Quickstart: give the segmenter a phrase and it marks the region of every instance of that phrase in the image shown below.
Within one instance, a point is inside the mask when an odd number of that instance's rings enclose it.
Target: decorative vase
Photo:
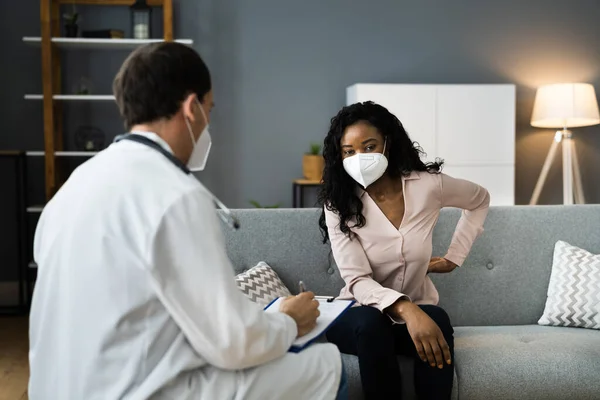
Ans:
[[[148,39],[152,37],[151,27],[152,15],[152,8],[148,5],[146,0],[136,0],[130,8],[131,14],[131,29],[133,38],[138,39]]]
[[[78,31],[78,25],[76,24],[66,24],[65,27],[65,33],[66,37],[68,37],[72,38],[77,37]]]
[[[303,172],[304,178],[308,180],[320,182],[322,180],[324,165],[324,159],[322,155],[304,154],[303,159]]]

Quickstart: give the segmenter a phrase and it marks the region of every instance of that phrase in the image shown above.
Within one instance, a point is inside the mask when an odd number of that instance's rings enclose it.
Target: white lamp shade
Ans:
[[[583,83],[562,83],[542,86],[537,91],[531,121],[531,125],[535,127],[546,128],[568,128],[595,125],[600,123],[600,116],[594,88],[591,84]]]

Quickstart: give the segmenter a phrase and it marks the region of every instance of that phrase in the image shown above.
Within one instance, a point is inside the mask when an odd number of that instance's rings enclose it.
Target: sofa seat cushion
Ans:
[[[346,354],[342,354],[342,358],[348,379],[349,391],[349,400],[363,400],[362,386],[360,378],[360,373],[358,361],[358,357]],[[417,398],[414,389],[414,360],[404,356],[398,356],[398,360],[401,372],[401,382],[403,395],[402,399],[407,400],[416,400]],[[455,369],[453,389],[452,400],[458,400],[458,385],[456,371]]]
[[[519,326],[455,327],[455,354],[458,379],[459,396],[460,400],[477,399],[489,400],[514,398],[518,392],[519,398],[531,400],[570,399],[598,399],[600,392],[600,332],[588,329],[525,325]]]

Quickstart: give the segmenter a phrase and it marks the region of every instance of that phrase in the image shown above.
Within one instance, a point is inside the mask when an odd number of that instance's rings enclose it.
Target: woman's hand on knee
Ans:
[[[444,363],[451,364],[451,355],[449,347],[442,332],[438,326],[426,313],[413,303],[404,303],[401,315],[407,326],[408,331],[413,341],[419,356],[423,362],[427,362],[433,367],[443,368]]]

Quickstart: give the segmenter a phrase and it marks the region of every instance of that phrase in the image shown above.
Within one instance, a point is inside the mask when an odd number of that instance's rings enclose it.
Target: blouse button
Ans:
[[[494,267],[493,263],[492,262],[488,262],[486,266],[488,270],[492,270]]]
[[[327,273],[331,275],[334,274],[334,270],[333,268],[329,268],[327,271]]]

